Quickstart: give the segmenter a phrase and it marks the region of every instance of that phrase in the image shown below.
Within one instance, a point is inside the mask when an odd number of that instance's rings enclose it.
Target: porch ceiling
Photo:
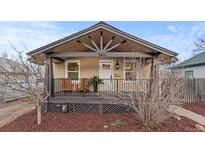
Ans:
[[[100,46],[100,33],[103,32],[103,46],[105,47],[107,43],[111,40],[114,35],[115,37],[115,38],[109,46],[113,46],[118,43],[123,41],[126,40],[126,43],[123,44],[115,48],[115,51],[122,52],[131,52],[135,51],[149,53],[157,53],[157,51],[155,51],[138,43],[134,42],[123,37],[113,33],[101,28],[97,30],[80,37],[66,43],[60,45],[56,47],[49,49],[49,51],[46,51],[47,53],[52,52],[52,53],[57,52],[57,53],[62,52],[84,52],[89,51],[91,50],[81,44],[80,44],[76,41],[79,40],[84,43],[88,44],[89,46],[93,47],[92,43],[91,42],[88,37],[89,36],[94,40],[97,46]]]

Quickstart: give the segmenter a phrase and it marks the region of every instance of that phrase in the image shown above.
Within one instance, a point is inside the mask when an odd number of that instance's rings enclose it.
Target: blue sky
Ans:
[[[118,22],[107,22],[110,24],[122,30],[141,38],[161,46],[179,53],[179,59],[184,60],[192,56],[193,52],[192,52],[195,47],[195,43],[198,38],[205,38],[205,22],[151,22],[140,22],[142,21],[134,22],[123,22],[125,21]],[[10,45],[9,41],[20,50],[23,50],[22,43],[26,46],[28,50],[31,50],[61,38],[93,25],[98,22],[93,21],[91,22],[0,22],[0,52],[6,51],[10,53],[13,52]]]

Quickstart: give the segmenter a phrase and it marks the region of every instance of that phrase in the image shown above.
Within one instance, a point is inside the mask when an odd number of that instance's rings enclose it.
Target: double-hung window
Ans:
[[[137,79],[136,67],[136,63],[134,61],[130,60],[125,60],[124,63],[125,67],[124,65],[125,77],[125,79],[129,81],[129,80],[133,80]]]
[[[193,77],[193,71],[185,71],[185,78],[192,79]]]
[[[67,66],[67,77],[70,79],[74,80],[78,80],[80,77],[80,65],[79,61],[68,61]]]

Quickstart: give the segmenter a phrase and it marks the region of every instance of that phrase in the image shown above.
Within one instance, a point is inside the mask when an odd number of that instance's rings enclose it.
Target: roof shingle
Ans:
[[[187,60],[186,60],[183,62],[177,65],[177,67],[189,67],[194,66],[205,65],[205,51],[203,52],[202,52],[198,54]]]

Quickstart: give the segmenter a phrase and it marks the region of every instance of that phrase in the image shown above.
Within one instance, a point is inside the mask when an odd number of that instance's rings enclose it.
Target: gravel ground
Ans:
[[[40,125],[36,125],[36,111],[34,110],[21,116],[12,122],[6,125],[0,129],[0,131],[39,131],[44,131],[48,132],[49,131],[56,132],[67,131],[71,132],[75,131],[80,132],[102,132],[106,131],[111,132],[109,131],[122,132],[137,132],[150,131],[173,132],[182,132],[199,131],[195,127],[196,123],[191,120],[185,118],[181,118],[181,120],[177,120],[177,118],[172,117],[168,119],[164,122],[157,126],[150,129],[143,126],[141,122],[132,114],[93,114],[71,113],[44,113],[42,118],[42,122]]]

